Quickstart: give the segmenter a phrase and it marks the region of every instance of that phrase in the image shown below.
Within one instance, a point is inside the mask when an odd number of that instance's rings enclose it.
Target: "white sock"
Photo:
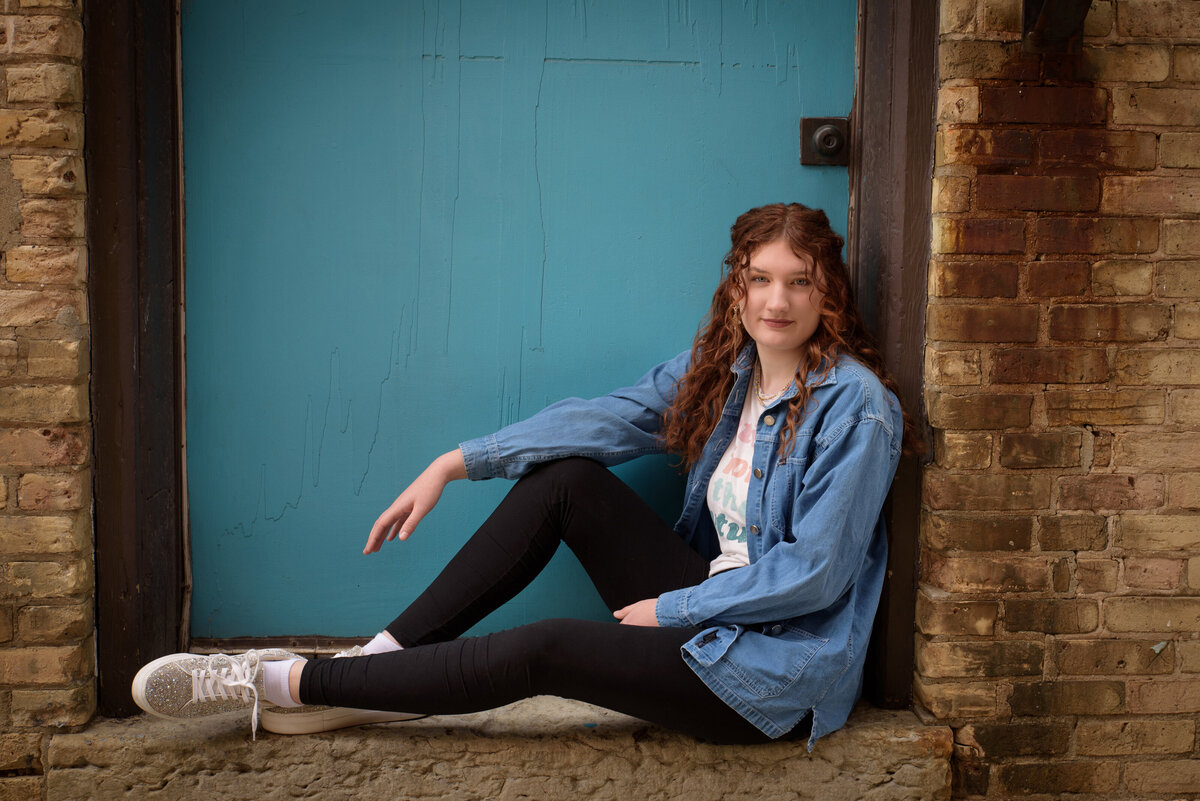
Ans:
[[[262,662],[263,680],[263,700],[281,707],[293,708],[303,705],[292,699],[290,689],[290,671],[293,664],[305,660],[295,659]]]
[[[363,646],[362,653],[366,655],[386,653],[398,650],[402,650],[402,646],[398,644],[389,636],[382,632],[374,637],[370,642]]]

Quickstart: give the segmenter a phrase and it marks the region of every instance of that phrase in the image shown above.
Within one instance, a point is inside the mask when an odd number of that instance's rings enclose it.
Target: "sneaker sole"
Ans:
[[[273,733],[294,735],[317,733],[362,725],[417,720],[429,715],[332,707],[308,711],[286,711],[280,707],[263,709],[260,716],[260,723],[263,729]]]

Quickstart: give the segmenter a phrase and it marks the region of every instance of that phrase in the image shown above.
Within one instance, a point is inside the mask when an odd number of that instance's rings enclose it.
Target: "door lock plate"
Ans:
[[[848,166],[850,153],[849,140],[850,133],[848,117],[822,117],[818,118],[801,118],[801,164],[807,165]]]

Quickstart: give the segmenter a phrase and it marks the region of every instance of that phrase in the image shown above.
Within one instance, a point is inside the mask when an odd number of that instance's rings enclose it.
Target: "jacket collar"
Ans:
[[[730,368],[739,378],[739,383],[743,378],[748,378],[753,369],[757,356],[756,344],[752,340],[742,350]],[[806,384],[813,388],[825,385],[833,385],[837,383],[837,368],[836,363],[829,367],[828,371],[822,376],[820,371],[806,375]],[[797,390],[793,384],[778,400],[784,400],[790,398],[796,394]]]

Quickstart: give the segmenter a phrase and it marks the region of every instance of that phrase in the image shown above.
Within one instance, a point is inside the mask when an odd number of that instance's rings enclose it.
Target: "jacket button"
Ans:
[[[763,477],[763,472],[760,468],[756,468],[752,471],[755,478],[760,479]]]
[[[756,525],[751,525],[749,531],[750,529],[750,533],[755,535],[759,534],[759,527]]]
[[[773,426],[775,422],[775,417],[771,415],[766,415],[763,419],[764,424],[768,426]]]
[[[770,633],[772,636],[776,636],[782,633],[782,625],[776,624],[770,627]]]

